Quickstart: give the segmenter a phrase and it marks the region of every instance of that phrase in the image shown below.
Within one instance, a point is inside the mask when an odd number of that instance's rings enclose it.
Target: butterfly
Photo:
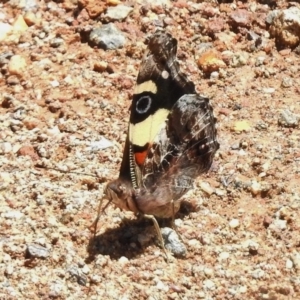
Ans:
[[[180,207],[181,197],[188,191],[193,188],[195,179],[210,168],[215,154],[219,146],[216,136],[216,120],[208,98],[198,95],[195,89],[195,85],[181,72],[177,58],[177,40],[168,33],[159,31],[153,34],[148,41],[148,51],[141,64],[133,96],[127,136],[120,171],[118,178],[108,183],[104,190],[104,198],[108,200],[121,209],[151,217],[157,230],[160,230],[155,218],[173,218]],[[158,232],[162,244],[162,238],[160,232]],[[99,209],[97,221],[100,213],[100,204]]]

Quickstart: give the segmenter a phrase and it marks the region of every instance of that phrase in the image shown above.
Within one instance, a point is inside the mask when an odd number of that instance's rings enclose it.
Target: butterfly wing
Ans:
[[[135,192],[135,202],[138,210],[146,214],[151,214],[160,217],[170,217],[173,213],[172,201],[175,201],[175,209],[178,209],[180,203],[176,203],[176,200],[180,199],[184,193],[193,187],[194,179],[209,169],[211,165],[215,153],[219,147],[216,137],[215,119],[208,98],[203,97],[196,94],[189,94],[181,97],[174,105],[165,123],[165,127],[160,132],[156,138],[154,145],[148,153],[142,172],[143,178],[142,188]]]
[[[176,59],[177,45],[177,40],[173,38],[170,34],[162,32],[156,32],[149,40],[148,47],[149,51],[141,65],[132,101],[130,120],[127,139],[120,171],[120,178],[130,179],[134,188],[140,187],[142,183],[142,169],[149,151],[153,144],[155,138],[165,125],[165,122],[173,106],[183,94],[195,93],[195,88],[193,83],[187,80],[186,76],[180,72],[178,63]]]

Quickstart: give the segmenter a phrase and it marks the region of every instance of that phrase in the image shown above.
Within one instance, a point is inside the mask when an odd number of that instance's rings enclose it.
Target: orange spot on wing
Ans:
[[[147,154],[148,150],[146,150],[142,152],[136,152],[135,155],[135,160],[138,165],[141,166],[143,165],[147,156]]]

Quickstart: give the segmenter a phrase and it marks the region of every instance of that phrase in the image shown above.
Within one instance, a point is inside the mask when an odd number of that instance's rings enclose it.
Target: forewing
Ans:
[[[120,177],[129,173],[127,168],[130,168],[131,180],[135,188],[141,186],[142,175],[141,171],[143,167],[150,148],[151,148],[155,139],[163,127],[173,105],[177,102],[179,98],[185,94],[195,92],[195,88],[193,83],[187,80],[186,76],[180,72],[178,62],[176,61],[177,41],[169,34],[162,32],[157,32],[149,39],[148,48],[148,53],[142,62],[137,80],[137,84],[135,88],[131,108],[130,122],[128,134],[128,141],[126,145],[127,149],[123,152],[128,154],[123,157],[123,161],[120,173]]]

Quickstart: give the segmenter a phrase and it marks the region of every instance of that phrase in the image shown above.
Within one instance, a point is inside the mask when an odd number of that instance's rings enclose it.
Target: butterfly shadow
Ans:
[[[120,222],[119,228],[107,229],[101,234],[93,236],[90,240],[87,248],[88,256],[87,261],[90,262],[94,260],[97,255],[108,255],[113,260],[118,260],[120,257],[124,256],[129,259],[135,258],[143,253],[147,247],[154,245],[158,245],[157,235],[152,220],[144,218],[138,218],[132,220],[126,219]],[[163,222],[159,222],[160,226],[164,224],[165,220]]]
[[[143,254],[146,248],[153,245],[160,247],[158,237],[152,220],[146,218],[141,216],[134,219],[123,219],[117,228],[109,228],[99,235],[92,236],[87,247],[88,257],[85,261],[89,262],[94,261],[97,255],[108,255],[113,260],[117,260],[124,255],[127,259],[131,259]],[[190,202],[183,200],[179,211],[175,217],[182,219],[196,209]],[[171,219],[157,219],[160,228],[167,227],[172,227],[172,223]]]

